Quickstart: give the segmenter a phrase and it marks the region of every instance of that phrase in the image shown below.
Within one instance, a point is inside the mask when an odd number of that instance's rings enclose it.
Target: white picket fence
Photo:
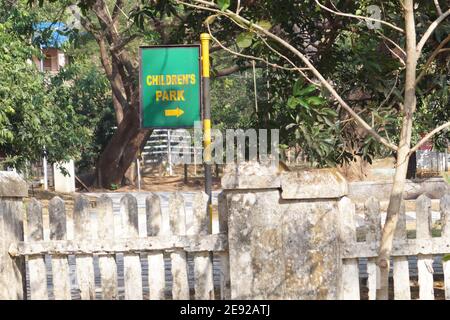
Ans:
[[[49,239],[44,239],[44,229],[42,204],[34,198],[29,202],[26,209],[25,240],[11,245],[8,253],[15,258],[26,257],[29,299],[71,299],[77,296],[82,299],[119,299],[119,282],[123,282],[124,299],[215,299],[230,299],[230,283],[227,247],[227,237],[225,233],[211,234],[210,219],[207,209],[207,195],[199,192],[194,195],[192,213],[192,227],[186,229],[186,213],[184,199],[180,193],[172,193],[169,198],[169,215],[167,219],[161,213],[160,196],[150,193],[146,199],[145,217],[146,232],[139,231],[137,199],[128,193],[121,198],[120,219],[114,219],[112,199],[104,195],[93,203],[84,195],[79,195],[75,198],[73,213],[66,212],[63,200],[57,197],[51,200],[48,207]],[[219,287],[214,288],[213,269],[213,256],[218,263],[220,272]],[[188,259],[193,260],[194,286],[190,289]],[[171,279],[170,288],[171,294],[167,296],[168,284],[166,280],[167,259],[169,260]],[[143,277],[143,261],[147,263],[147,276]],[[144,286],[150,292],[144,296]],[[75,263],[71,263],[71,256]]]
[[[114,216],[112,199],[105,195],[91,202],[86,195],[76,195],[72,212],[66,210],[64,201],[58,197],[52,198],[46,211],[38,200],[32,199],[26,205],[24,225],[20,224],[23,204],[21,200],[15,202],[8,198],[0,199],[0,210],[3,228],[0,238],[1,249],[9,248],[8,255],[0,255],[0,266],[6,276],[0,279],[0,294],[9,298],[54,299],[231,299],[230,280],[242,275],[230,275],[228,244],[227,208],[224,201],[224,195],[219,195],[219,228],[211,233],[210,217],[207,211],[207,196],[203,193],[193,193],[192,206],[188,212],[182,193],[170,193],[168,200],[168,211],[161,212],[161,196],[151,193],[146,197],[145,214],[138,215],[138,203],[134,196],[126,194],[121,198],[119,217]],[[450,253],[450,193],[440,199],[439,214],[440,227],[438,231],[431,229],[433,220],[430,199],[423,195],[416,200],[416,235],[407,232],[405,210],[403,205],[395,237],[392,254],[392,299],[413,299],[411,283],[417,277],[420,299],[435,299],[434,284],[436,258]],[[378,252],[382,223],[382,215],[379,201],[374,198],[368,199],[364,206],[364,219],[365,237],[357,237],[357,218],[356,205],[347,197],[339,201],[341,215],[339,225],[341,242],[339,255],[342,260],[342,299],[361,299],[363,279],[367,279],[368,299],[375,299],[378,284],[376,259]],[[450,299],[450,261],[440,260],[445,293],[445,299]],[[26,294],[22,294],[20,278],[26,278]],[[416,259],[417,273],[411,269],[411,258]],[[20,265],[25,260],[26,269]],[[22,272],[27,276],[17,277]]]
[[[422,194],[416,201],[416,237],[411,239],[407,236],[405,208],[403,204],[395,233],[392,254],[393,299],[411,300],[411,289],[410,282],[413,276],[410,271],[410,266],[408,258],[415,257],[417,261],[417,271],[419,291],[419,299],[435,299],[434,289],[433,266],[434,259],[450,253],[450,193],[440,199],[440,210],[441,236],[432,237],[432,220],[431,200]],[[365,241],[357,242],[355,205],[347,198],[341,203],[344,214],[341,221],[343,272],[342,276],[343,284],[343,299],[360,299],[361,259],[367,259],[367,277],[368,297],[371,301],[376,298],[376,290],[379,285],[377,277],[379,271],[376,263],[382,226],[381,221],[380,202],[374,198],[368,199],[365,204],[365,227],[367,231]],[[445,299],[450,299],[450,261],[442,261],[442,266],[445,291]]]

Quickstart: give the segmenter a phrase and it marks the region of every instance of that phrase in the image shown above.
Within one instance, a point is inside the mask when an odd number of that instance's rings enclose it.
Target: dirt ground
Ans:
[[[134,186],[124,186],[113,190],[93,187],[89,187],[89,192],[139,192],[137,191],[148,192],[159,192],[163,191],[167,192],[184,191],[199,191],[204,190],[205,181],[203,175],[203,171],[202,166],[197,166],[196,168],[192,165],[188,167],[188,171],[187,184],[185,181],[183,166],[173,166],[173,174],[170,176],[165,168],[159,166],[153,167],[147,167],[142,170],[141,181],[141,187],[139,191],[137,184]],[[220,175],[222,174],[221,167],[217,176],[214,166],[212,171],[213,177],[213,181],[212,190],[219,190],[221,187],[221,182]],[[87,190],[77,183],[77,187],[80,192],[86,192]]]

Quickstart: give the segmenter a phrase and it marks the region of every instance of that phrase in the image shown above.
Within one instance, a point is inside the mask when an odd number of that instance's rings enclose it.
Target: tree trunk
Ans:
[[[404,106],[402,112],[404,112],[398,152],[397,153],[397,160],[393,186],[387,211],[386,221],[384,225],[382,233],[378,259],[378,266],[380,270],[380,277],[379,288],[377,288],[377,299],[384,300],[388,299],[390,260],[394,236],[404,191],[408,166],[412,131],[413,117],[416,107],[416,91],[415,87],[416,77],[417,58],[416,45],[416,36],[414,16],[414,0],[404,0],[404,8],[406,39],[406,50],[407,54],[405,88]]]
[[[110,188],[112,184],[121,185],[126,172],[144,146],[152,130],[142,130],[141,131],[138,112],[133,109],[127,112],[118,127],[117,130],[102,153],[98,162],[98,169],[99,171],[97,176],[100,181],[99,185],[103,186],[105,188]]]

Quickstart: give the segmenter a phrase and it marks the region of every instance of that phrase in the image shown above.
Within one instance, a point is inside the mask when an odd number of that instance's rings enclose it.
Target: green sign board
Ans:
[[[201,101],[200,52],[200,46],[196,45],[189,45],[185,46],[162,46],[140,47],[140,102],[141,128],[180,128],[193,127],[195,121],[201,121],[201,115],[200,111]]]

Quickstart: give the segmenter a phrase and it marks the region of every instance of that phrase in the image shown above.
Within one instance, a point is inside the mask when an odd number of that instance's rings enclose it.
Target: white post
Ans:
[[[449,167],[448,164],[449,163],[448,158],[448,147],[449,149],[448,139],[447,142],[446,147],[444,152],[445,162],[444,170],[445,172],[449,171]]]
[[[169,175],[171,176],[173,175],[171,153],[171,134],[170,130],[167,131],[168,145],[168,157],[169,171]]]
[[[68,162],[58,163],[53,164],[54,180],[54,185],[55,191],[69,193],[75,192],[76,189],[75,184],[75,166],[73,160],[69,160]],[[61,171],[61,167],[65,169],[69,174],[68,176],[64,176],[64,175]]]
[[[139,158],[136,159],[137,167],[136,165],[137,170],[138,186],[138,190],[141,191],[141,178],[140,167],[140,163]]]
[[[195,144],[193,148],[194,156],[194,176],[197,176],[197,164],[196,160],[197,152],[197,147],[196,149]]]
[[[43,165],[44,181],[44,190],[48,190],[48,179],[47,164],[47,160],[45,155],[43,158]]]

